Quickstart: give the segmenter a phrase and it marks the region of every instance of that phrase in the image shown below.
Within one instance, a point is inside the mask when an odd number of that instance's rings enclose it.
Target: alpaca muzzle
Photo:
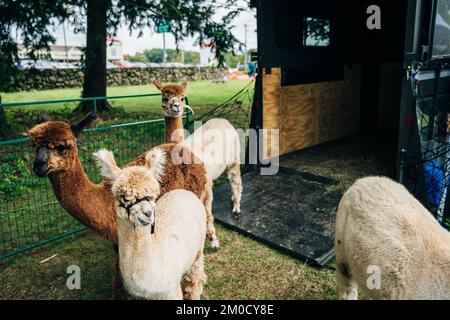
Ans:
[[[152,198],[148,197],[143,197],[145,198],[137,199],[134,203],[126,205],[121,202],[119,206],[123,208],[127,211],[128,216],[128,220],[134,221],[136,227],[145,227],[151,224],[151,233],[153,234],[155,231],[155,204]]]
[[[50,167],[48,164],[48,157],[46,148],[41,148],[38,152],[37,156],[33,164],[33,172],[39,177],[45,177],[49,174]]]

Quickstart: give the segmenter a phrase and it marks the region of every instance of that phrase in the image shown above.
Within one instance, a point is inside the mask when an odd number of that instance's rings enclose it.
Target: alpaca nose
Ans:
[[[140,208],[136,215],[137,221],[140,225],[145,226],[149,225],[150,224],[154,224],[155,220],[155,204],[151,202],[145,201],[143,201],[138,204],[140,204]]]
[[[180,105],[178,104],[174,104],[172,107],[173,112],[178,113],[180,110]]]
[[[34,173],[39,177],[45,177],[48,170],[48,168],[47,161],[43,160],[38,158],[34,161],[33,168]]]

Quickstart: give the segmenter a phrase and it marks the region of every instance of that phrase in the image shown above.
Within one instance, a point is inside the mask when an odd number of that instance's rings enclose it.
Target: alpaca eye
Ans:
[[[56,148],[57,153],[59,154],[63,154],[66,149],[66,146],[64,145],[58,145]]]
[[[168,102],[169,100],[169,98],[165,97],[163,98],[163,102]]]
[[[181,100],[182,101],[184,102],[185,98],[186,97],[182,97]]]

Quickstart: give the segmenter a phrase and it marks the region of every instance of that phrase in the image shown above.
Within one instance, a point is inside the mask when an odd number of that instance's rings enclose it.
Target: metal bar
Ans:
[[[94,114],[97,114],[97,101],[95,98],[93,101],[93,110]]]
[[[95,97],[81,98],[60,99],[52,100],[46,100],[38,101],[24,102],[4,103],[0,104],[0,107],[9,107],[28,106],[35,105],[52,104],[70,102],[81,102],[99,100],[110,100],[117,99],[134,98],[145,97],[160,96],[162,93],[151,93],[147,94],[128,95],[116,96]]]
[[[59,235],[39,242],[29,246],[13,251],[5,255],[1,256],[0,257],[0,261],[5,259],[16,255],[36,248],[43,245],[60,239],[86,230],[88,229],[86,227],[82,227]]]

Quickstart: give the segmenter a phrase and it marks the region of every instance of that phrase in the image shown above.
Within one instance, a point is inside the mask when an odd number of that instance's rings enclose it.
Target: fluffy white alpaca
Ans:
[[[112,153],[103,149],[94,154],[101,168],[102,175],[112,180],[112,192],[114,196],[117,221],[120,269],[125,289],[132,296],[137,298],[154,299],[199,299],[203,290],[203,285],[206,280],[206,276],[204,272],[203,251],[206,229],[206,214],[203,204],[192,192],[180,189],[167,192],[155,203],[160,191],[160,182],[163,172],[165,156],[157,149],[147,153],[145,160],[145,167],[134,166],[121,169],[117,166]]]
[[[450,234],[435,221],[434,217],[401,185],[385,177],[368,177],[357,181],[343,196],[339,205],[336,222],[335,247],[339,295],[341,299],[357,299],[359,288],[368,298],[379,299],[450,299]]]
[[[243,187],[241,178],[240,165],[241,148],[240,143],[239,134],[231,123],[225,119],[217,118],[208,121],[180,144],[191,149],[194,154],[204,163],[207,179],[209,182],[209,186],[212,190],[213,181],[221,176],[224,171],[227,170],[227,174],[231,187],[232,191],[233,213],[240,214],[240,204],[242,191]],[[210,201],[213,201],[212,196]]]

